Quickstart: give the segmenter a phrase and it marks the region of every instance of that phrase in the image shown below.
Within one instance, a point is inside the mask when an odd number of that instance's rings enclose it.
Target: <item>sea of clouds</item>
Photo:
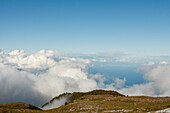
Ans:
[[[167,63],[163,63],[156,65],[146,65],[136,71],[144,71],[144,78],[147,82],[144,84],[136,84],[129,87],[125,86],[126,78],[123,79],[115,78],[111,84],[105,84],[106,78],[99,74],[92,74],[88,73],[89,67],[93,66],[91,63],[97,61],[93,59],[89,59],[74,57],[63,55],[59,52],[54,51],[50,50],[42,50],[36,53],[32,54],[27,53],[22,50],[14,50],[14,51],[7,53],[0,51],[0,103],[15,102],[23,102],[32,104],[38,106],[40,106],[47,102],[54,97],[60,94],[65,92],[84,91],[88,91],[99,88],[119,91],[120,92],[126,95],[137,95],[160,96],[170,96],[170,65]]]

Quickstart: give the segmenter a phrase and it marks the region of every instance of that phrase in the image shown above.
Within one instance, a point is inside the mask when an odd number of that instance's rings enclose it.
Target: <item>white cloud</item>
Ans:
[[[126,62],[128,61],[124,58],[120,59],[117,59],[116,62]]]
[[[155,62],[151,61],[149,61],[148,64],[143,64],[145,65],[152,66],[150,65],[155,65]]]
[[[116,78],[114,79],[115,85],[114,86],[115,88],[120,89],[124,87],[126,80],[126,78],[122,79]]]
[[[144,79],[149,82],[145,83],[147,84],[137,84],[131,87],[127,88],[123,88],[121,91],[122,93],[130,95],[140,95],[157,96],[169,96],[170,94],[170,90],[169,88],[170,84],[169,80],[170,82],[170,65],[156,65],[158,66],[145,67],[138,70],[143,71],[144,71],[145,75],[144,73]]]
[[[159,64],[169,64],[169,62],[165,61],[160,61]]]
[[[109,84],[105,84],[106,79],[100,74],[92,75],[88,73],[88,69],[91,64],[92,60],[83,58],[78,58],[63,56],[58,52],[53,51],[49,50],[42,50],[34,54],[30,54],[26,53],[22,50],[15,50],[7,54],[1,51],[0,52],[0,97],[1,103],[12,102],[18,101],[25,102],[39,106],[50,100],[52,98],[60,94],[65,92],[82,91],[87,91],[92,90],[98,88],[110,89],[119,91],[124,94],[133,95],[166,96],[170,95],[170,91],[169,87],[170,83],[170,65],[163,61],[159,64],[165,64],[163,65],[154,65],[153,66],[154,62],[149,62],[147,66],[143,68],[138,69],[138,71],[144,71],[144,79],[149,82],[145,84],[137,84],[133,86],[126,88],[125,87],[126,78],[122,79],[117,78],[113,79],[113,83]]]
[[[40,93],[35,90],[34,84],[37,79],[37,77],[32,74],[23,71],[19,71],[14,68],[10,66],[6,65],[0,63],[0,98],[1,102],[8,102],[21,101],[25,101],[31,104],[33,99],[34,103],[33,101],[34,104],[38,104],[38,100],[39,102],[43,102],[43,98],[44,99],[42,96],[44,95],[40,95]]]
[[[50,100],[52,98],[62,93],[66,92],[83,91],[87,91],[92,90],[98,88],[106,88],[110,86],[103,83],[106,79],[100,74],[92,75],[88,73],[88,69],[91,64],[92,60],[83,58],[79,58],[63,56],[58,52],[53,51],[49,50],[42,50],[38,52],[33,54],[29,54],[21,50],[15,50],[8,53],[0,52],[0,97],[1,103],[18,101],[25,102],[39,106]],[[120,87],[122,81],[116,79],[114,85],[112,85],[112,88],[116,87]]]
[[[86,59],[79,58],[61,57],[60,53],[49,50],[42,50],[34,54],[30,54],[26,53],[22,50],[15,50],[7,54],[2,52],[1,51],[0,58],[0,97],[1,103],[8,102],[17,101],[21,101],[33,104],[38,106],[43,104],[55,96],[65,92],[76,91],[86,91],[91,90],[97,88],[97,84],[95,80],[89,78],[88,69],[89,64],[90,66],[90,60]]]

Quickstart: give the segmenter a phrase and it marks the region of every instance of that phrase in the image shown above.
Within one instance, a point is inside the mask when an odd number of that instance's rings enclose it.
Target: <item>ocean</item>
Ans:
[[[126,78],[126,81],[125,86],[131,86],[135,84],[142,84],[147,82],[147,81],[143,79],[143,74],[145,73],[141,72],[138,72],[136,71],[137,69],[142,67],[142,65],[141,64],[127,63],[108,62],[94,62],[92,67],[89,68],[89,73],[92,74],[99,74],[103,75],[103,77],[107,79],[105,82],[105,84],[109,84],[113,82],[114,78],[117,78],[122,79]]]

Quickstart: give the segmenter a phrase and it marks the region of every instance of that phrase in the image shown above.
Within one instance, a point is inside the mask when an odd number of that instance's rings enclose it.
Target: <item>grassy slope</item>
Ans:
[[[85,93],[74,93],[70,99],[70,103],[66,105],[61,106],[61,107],[50,110],[45,110],[31,109],[27,106],[30,104],[23,104],[25,103],[19,104],[21,105],[18,104],[17,107],[13,107],[15,106],[13,105],[8,104],[7,107],[0,105],[0,113],[11,113],[9,112],[16,113],[56,113],[61,112],[59,113],[66,112],[110,112],[112,111],[117,112],[115,111],[120,112],[127,110],[127,112],[141,112],[154,111],[167,108],[170,107],[170,97],[155,97],[135,96],[130,96],[128,97],[120,94],[116,92],[110,91],[104,91],[101,90],[97,91],[93,91]],[[14,104],[16,103],[11,103]],[[18,105],[20,106],[19,108]]]
[[[29,111],[38,111],[42,110],[37,107],[30,104],[22,103],[23,102],[18,102],[16,103],[10,103],[0,104],[0,113],[23,113],[21,112],[29,113]]]
[[[154,111],[170,107],[170,97],[162,97],[157,98],[151,97],[124,97],[120,96],[116,97],[111,95],[86,95],[77,100],[76,100],[72,103],[69,104],[65,106],[62,106],[56,109],[50,110],[51,111],[55,111],[55,110],[59,111],[70,112],[81,112],[85,111],[92,112],[103,112],[116,110],[120,110],[124,109],[125,110],[129,110],[129,112],[143,112]]]

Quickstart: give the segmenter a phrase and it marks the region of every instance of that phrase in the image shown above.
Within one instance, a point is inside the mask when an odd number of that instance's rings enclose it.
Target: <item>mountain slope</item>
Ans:
[[[125,96],[115,91],[105,90],[92,90],[94,91],[86,92],[80,92],[68,93],[64,93],[56,97],[55,97],[51,100],[42,106],[42,109],[48,109],[60,107],[62,105],[67,105],[65,104],[71,103],[80,98],[87,95],[106,95],[121,96]]]
[[[28,104],[20,102],[15,102],[17,103],[10,103],[0,104],[0,113],[19,113],[33,111],[40,111],[41,109],[37,107],[30,104]]]
[[[144,113],[148,112],[155,113],[155,111],[161,110],[163,109],[170,108],[170,97],[157,97],[137,96],[125,96],[119,93],[114,91],[94,90],[95,91],[85,92],[65,93],[52,99],[52,100],[44,105],[45,106],[49,105],[55,101],[59,99],[61,99],[67,97],[67,102],[63,105],[57,108],[52,109],[48,110],[41,110],[38,108],[32,105],[23,103],[14,103],[0,104],[0,113],[75,113],[84,112],[89,113],[93,112],[102,113],[114,112],[118,113],[120,112],[139,113]]]
[[[0,108],[13,109],[26,109],[37,110],[41,110],[41,109],[37,107],[30,104],[22,103],[23,102],[19,102],[17,103],[10,103],[0,104]]]
[[[52,111],[65,112],[73,112],[71,113],[80,112],[96,112],[100,113],[107,112],[132,112],[136,113],[141,112],[139,113],[148,112],[153,112],[162,109],[169,108],[170,106],[170,97],[154,97],[136,96],[122,96],[104,95],[85,95],[78,99],[74,100],[74,102],[72,103],[67,104],[55,109],[49,110],[48,111],[54,112]]]

